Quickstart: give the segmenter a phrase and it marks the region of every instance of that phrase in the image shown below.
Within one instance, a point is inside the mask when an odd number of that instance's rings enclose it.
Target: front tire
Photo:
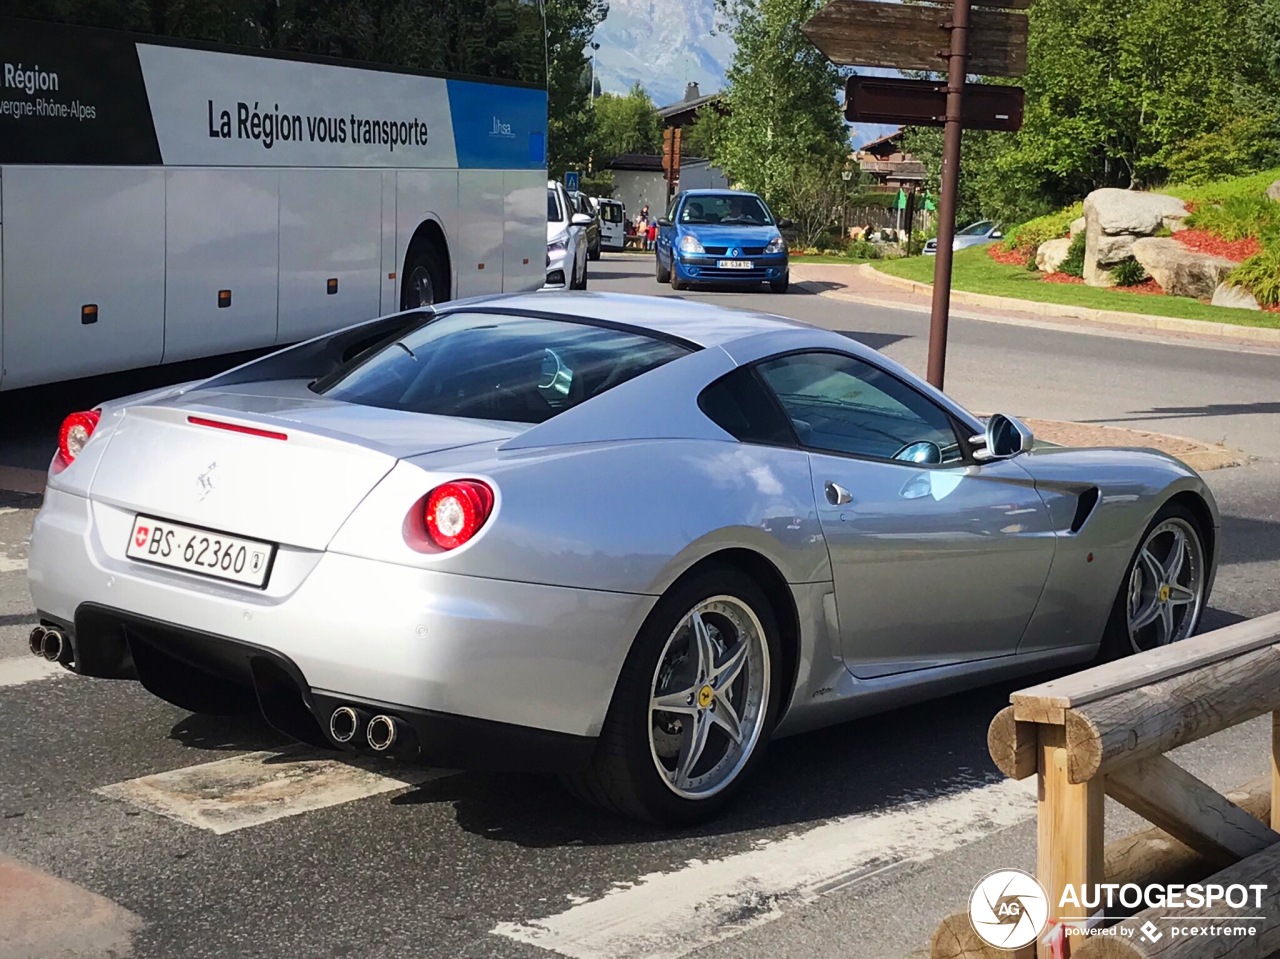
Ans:
[[[771,281],[769,284],[771,292],[778,294],[784,294],[788,291],[789,285],[789,272],[783,276],[781,280],[775,281]]]
[[[587,261],[584,257],[579,277],[576,269],[568,287],[573,290],[587,290]]]
[[[593,261],[597,261],[601,258],[602,241],[598,240],[594,246],[590,248],[588,256],[589,260]]]
[[[1110,661],[1182,640],[1194,634],[1200,620],[1207,597],[1208,561],[1205,534],[1198,517],[1179,503],[1169,503],[1160,509],[1144,532],[1138,547],[1127,568],[1106,627],[1099,655],[1101,661]]]
[[[670,270],[664,267],[659,256],[655,252],[655,271],[656,279],[659,284],[666,284],[670,282],[671,278],[671,274]]]
[[[623,666],[593,760],[585,770],[566,778],[566,785],[580,798],[617,814],[669,826],[685,826],[709,820],[728,804],[764,754],[778,715],[781,693],[779,680],[780,642],[775,616],[766,596],[752,579],[735,568],[716,566],[683,581],[661,598],[641,629]]]
[[[673,260],[670,276],[670,285],[673,291],[683,291],[689,289],[689,284],[680,278],[677,266]]]
[[[429,245],[406,261],[401,297],[401,311],[430,306],[449,299],[448,272],[444,259],[433,246]]]

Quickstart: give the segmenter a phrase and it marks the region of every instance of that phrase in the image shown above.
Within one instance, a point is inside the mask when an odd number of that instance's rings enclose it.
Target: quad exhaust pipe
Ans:
[[[29,648],[33,655],[41,656],[47,661],[69,667],[73,660],[73,647],[69,637],[60,629],[36,626],[29,635]]]

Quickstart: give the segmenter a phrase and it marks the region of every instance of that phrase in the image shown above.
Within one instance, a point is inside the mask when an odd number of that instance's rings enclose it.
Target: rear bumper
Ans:
[[[303,562],[291,557],[294,571],[308,570],[286,589],[255,590],[123,559],[104,548],[89,500],[51,488],[33,529],[29,566],[30,587],[37,607],[48,621],[74,625],[77,661],[95,663],[93,644],[131,618],[161,627],[138,640],[165,652],[167,643],[185,644],[184,636],[198,635],[259,650],[292,664],[297,684],[311,696],[381,704],[589,739],[598,736],[629,644],[655,601],[655,597],[483,579],[395,565],[327,552],[314,552]],[[106,627],[95,625],[93,610],[109,610]]]

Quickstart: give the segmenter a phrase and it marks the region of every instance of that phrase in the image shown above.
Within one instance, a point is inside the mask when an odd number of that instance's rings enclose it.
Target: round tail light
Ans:
[[[432,490],[428,495],[425,508],[425,523],[429,539],[438,546],[447,550],[460,546],[470,540],[486,521],[491,513],[495,496],[489,486],[479,480],[460,480],[446,483]]]
[[[58,445],[60,454],[67,463],[74,461],[90,438],[98,424],[100,415],[98,410],[82,412],[75,412],[65,418],[59,430]]]

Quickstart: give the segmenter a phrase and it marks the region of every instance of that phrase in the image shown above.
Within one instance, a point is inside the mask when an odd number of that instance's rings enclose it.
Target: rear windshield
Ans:
[[[311,387],[314,391],[334,399],[362,405],[411,412],[535,424],[690,352],[685,346],[634,333],[564,320],[461,312],[437,318],[357,358]]]
[[[621,223],[623,218],[621,205],[609,203],[600,203],[600,214],[603,221],[613,223]]]

